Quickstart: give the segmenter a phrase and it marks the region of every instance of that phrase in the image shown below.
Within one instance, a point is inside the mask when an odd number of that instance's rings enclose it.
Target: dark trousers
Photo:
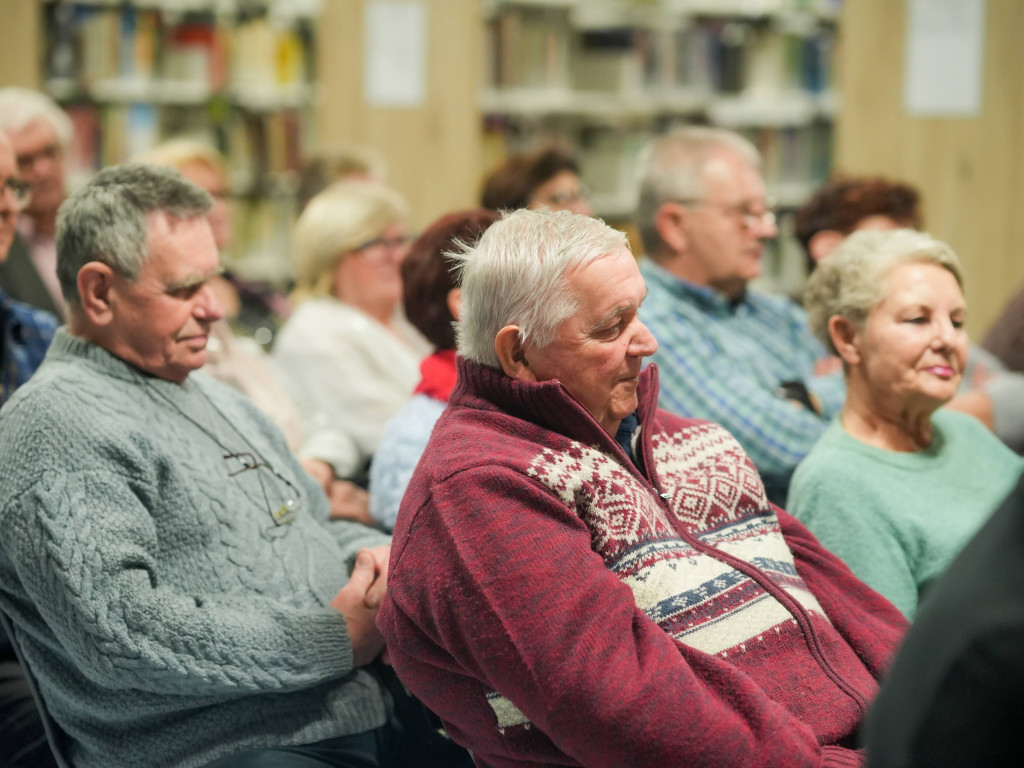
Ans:
[[[380,768],[380,743],[382,728],[360,734],[328,740],[305,746],[254,750],[227,756],[209,764],[206,768]]]
[[[11,649],[4,647],[0,649],[0,768],[53,768],[55,762],[46,738],[40,717],[23,672]]]

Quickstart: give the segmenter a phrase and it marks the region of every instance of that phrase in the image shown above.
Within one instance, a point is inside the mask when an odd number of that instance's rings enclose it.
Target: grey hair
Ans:
[[[462,294],[461,319],[457,326],[458,352],[465,357],[492,368],[502,367],[494,346],[497,333],[507,325],[519,326],[519,339],[544,347],[553,341],[560,325],[579,310],[578,301],[569,288],[568,276],[574,269],[630,247],[625,235],[597,219],[566,211],[536,211],[523,209],[504,213],[501,219],[484,232],[476,246],[449,254],[461,278]]]
[[[646,253],[650,257],[656,257],[664,250],[664,243],[657,230],[655,221],[658,210],[664,202],[702,199],[705,193],[703,174],[705,167],[717,151],[730,150],[747,160],[758,169],[761,165],[761,157],[754,145],[741,135],[726,129],[701,126],[686,126],[650,140],[641,151],[638,160],[638,203],[634,218]]]
[[[838,354],[829,331],[829,318],[838,315],[843,317],[862,329],[870,312],[887,298],[888,292],[887,278],[894,268],[904,264],[919,263],[934,264],[949,270],[962,290],[963,284],[959,261],[950,246],[912,228],[890,230],[863,230],[852,233],[819,263],[811,275],[805,288],[804,303],[808,313],[810,331],[834,354]]]
[[[96,174],[89,183],[68,198],[59,208],[57,222],[57,272],[64,298],[70,305],[81,306],[76,283],[78,272],[87,262],[100,261],[131,280],[135,280],[149,256],[147,244],[148,216],[161,211],[177,219],[188,220],[206,216],[214,201],[205,191],[183,178],[179,172],[170,168],[139,164],[127,164],[107,168]]]
[[[337,182],[312,198],[300,216],[294,229],[293,244],[296,262],[297,284],[293,298],[296,304],[307,298],[331,295],[334,271],[341,259],[365,243],[378,237],[391,225],[407,223],[409,207],[399,193],[382,183],[370,180],[351,180]]]
[[[12,133],[19,132],[37,120],[43,120],[52,128],[61,146],[66,149],[72,143],[73,127],[70,119],[64,110],[48,95],[31,89],[16,87],[0,88],[0,129]]]

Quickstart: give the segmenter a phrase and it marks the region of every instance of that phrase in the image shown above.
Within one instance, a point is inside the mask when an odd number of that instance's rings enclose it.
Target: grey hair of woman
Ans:
[[[31,89],[16,87],[0,88],[0,129],[14,133],[19,132],[38,120],[42,120],[50,126],[62,147],[69,147],[73,137],[73,126],[66,112],[48,95]]]
[[[204,217],[213,205],[213,200],[205,191],[183,178],[179,172],[170,168],[139,164],[111,166],[97,173],[88,184],[69,197],[59,209],[57,223],[57,273],[65,300],[71,305],[80,306],[77,284],[78,271],[90,261],[102,262],[130,280],[136,280],[148,257],[148,216],[161,211],[176,219],[189,220]]]
[[[829,331],[829,319],[837,315],[843,317],[862,330],[871,311],[885,300],[889,292],[888,277],[897,266],[915,263],[934,264],[946,269],[953,275],[962,291],[963,285],[959,261],[950,247],[926,234],[912,229],[862,230],[850,235],[816,266],[806,285],[804,303],[808,313],[810,330],[834,354],[838,354]]]
[[[703,176],[704,168],[715,152],[724,149],[734,151],[757,168],[761,167],[761,157],[754,145],[742,136],[729,130],[700,126],[687,126],[652,139],[642,150],[638,159],[638,175],[639,197],[635,215],[635,220],[646,254],[654,258],[663,250],[664,244],[657,230],[655,219],[659,208],[666,202],[694,201],[702,199],[706,193]]]
[[[457,327],[458,352],[465,357],[492,368],[502,368],[493,343],[499,331],[507,325],[518,325],[520,340],[544,347],[553,341],[561,324],[579,310],[577,299],[569,288],[569,277],[573,270],[630,247],[625,235],[597,219],[566,211],[516,210],[505,214],[483,234],[476,246],[450,255],[461,276],[462,294],[461,319]]]

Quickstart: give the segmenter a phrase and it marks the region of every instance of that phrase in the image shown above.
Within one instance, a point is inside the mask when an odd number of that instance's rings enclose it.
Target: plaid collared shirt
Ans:
[[[15,389],[25,383],[42,362],[58,323],[51,314],[23,303],[11,300],[0,290],[0,321],[2,325],[2,368],[0,372],[0,405],[6,402]]]
[[[814,376],[815,362],[828,354],[809,331],[804,311],[788,299],[751,292],[734,304],[719,292],[680,280],[647,258],[640,264],[649,292],[639,316],[660,343],[654,358],[660,373],[660,406],[681,416],[705,419],[721,424],[738,439],[770,487],[778,489],[775,500],[783,499],[790,475],[841,408],[846,393],[841,374]],[[821,416],[777,392],[782,382],[799,381],[821,402]]]

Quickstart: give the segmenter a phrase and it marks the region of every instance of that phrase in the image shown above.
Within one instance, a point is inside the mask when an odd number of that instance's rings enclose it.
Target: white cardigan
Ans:
[[[332,465],[338,477],[348,477],[357,472],[376,449],[388,420],[408,401],[420,377],[419,363],[429,351],[429,344],[401,315],[393,322],[394,332],[355,307],[332,298],[317,298],[304,301],[294,312],[277,335],[272,355],[283,382],[301,414],[306,435],[301,456],[325,460]]]

